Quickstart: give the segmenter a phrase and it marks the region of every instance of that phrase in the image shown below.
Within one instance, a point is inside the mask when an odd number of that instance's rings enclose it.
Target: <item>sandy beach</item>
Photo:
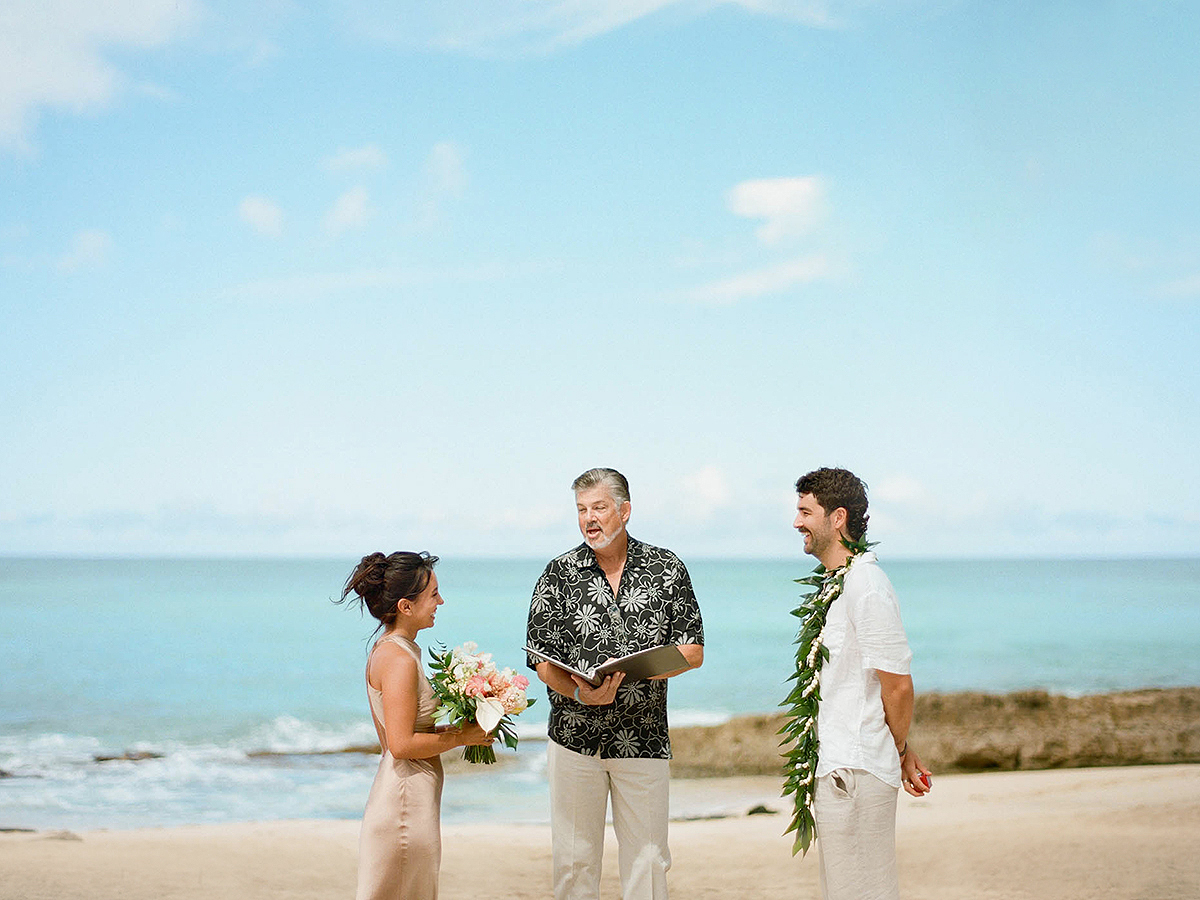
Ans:
[[[989,900],[1193,900],[1200,895],[1200,857],[1195,852],[1195,835],[1200,832],[1200,764],[947,775],[936,779],[933,795],[919,802],[902,794],[897,825],[901,883],[906,898]],[[299,900],[353,896],[358,822],[350,821],[286,821],[74,834],[58,832],[0,834],[0,895],[7,900],[166,900],[285,898]],[[709,792],[728,813],[725,817],[672,823],[671,888],[679,899],[817,897],[817,857],[792,858],[777,779],[765,776],[722,779],[679,779],[672,790]],[[445,828],[441,891],[445,900],[486,897],[549,898],[549,838],[547,826],[462,825]],[[602,897],[619,898],[614,843],[610,833]],[[745,814],[759,802],[779,811],[775,814]]]

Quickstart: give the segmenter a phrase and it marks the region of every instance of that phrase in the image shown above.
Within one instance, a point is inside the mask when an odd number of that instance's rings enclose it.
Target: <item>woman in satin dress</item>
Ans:
[[[383,753],[366,805],[360,836],[357,900],[437,900],[441,851],[440,834],[440,805],[443,777],[440,753],[460,746],[489,744],[494,739],[474,722],[460,730],[436,729],[433,716],[437,701],[421,666],[421,650],[415,642],[418,631],[431,627],[442,600],[433,568],[438,559],[426,553],[397,552],[389,555],[375,553],[363,558],[348,579],[341,600],[351,595],[379,621],[383,633],[370,651],[366,673],[368,700]]]

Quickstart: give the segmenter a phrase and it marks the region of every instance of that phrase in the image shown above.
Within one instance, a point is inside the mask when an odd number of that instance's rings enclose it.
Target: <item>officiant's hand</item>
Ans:
[[[614,701],[617,689],[624,679],[624,672],[618,672],[606,677],[600,686],[594,688],[585,680],[577,676],[571,676],[577,687],[577,698],[582,704],[590,706],[608,705]]]

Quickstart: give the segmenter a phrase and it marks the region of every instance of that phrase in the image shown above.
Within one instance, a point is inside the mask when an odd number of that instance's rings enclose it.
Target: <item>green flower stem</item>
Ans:
[[[491,746],[474,745],[465,747],[463,757],[468,763],[479,764],[492,764],[496,762],[495,752]]]

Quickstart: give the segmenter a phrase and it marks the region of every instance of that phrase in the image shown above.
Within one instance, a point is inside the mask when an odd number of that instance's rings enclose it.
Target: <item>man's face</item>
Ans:
[[[617,503],[607,486],[600,485],[576,492],[576,498],[579,528],[588,546],[595,550],[600,550],[608,546],[624,532],[625,524],[628,520],[631,508],[629,502]]]
[[[799,495],[797,503],[797,514],[792,526],[804,536],[804,552],[820,559],[827,549],[836,545],[841,537],[832,522],[830,515],[826,513],[813,494],[806,493]]]

